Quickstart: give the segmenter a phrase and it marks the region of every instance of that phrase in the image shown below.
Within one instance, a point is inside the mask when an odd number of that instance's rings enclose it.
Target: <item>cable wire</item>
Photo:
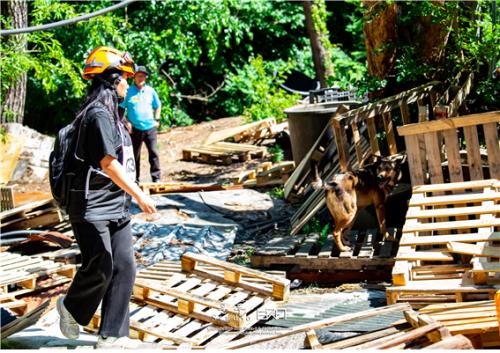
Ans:
[[[37,26],[23,28],[19,28],[6,30],[0,30],[0,36],[14,35],[18,34],[34,32],[38,31],[49,30],[58,27],[73,24],[78,22],[87,20],[92,18],[120,8],[124,7],[138,0],[124,0],[117,4],[88,14],[83,15],[70,19]]]

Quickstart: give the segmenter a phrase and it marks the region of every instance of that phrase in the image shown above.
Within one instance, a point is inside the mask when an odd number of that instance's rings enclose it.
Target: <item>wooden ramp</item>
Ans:
[[[499,268],[500,248],[498,244],[500,240],[500,185],[497,179],[415,186],[409,203],[409,207],[394,268],[392,272],[393,287],[387,289],[388,304],[406,300],[417,307],[427,304],[439,302],[457,302],[481,299],[491,299],[496,289],[500,287],[500,280],[498,276]]]
[[[320,235],[315,233],[307,235],[288,236],[271,240],[266,246],[256,250],[255,254],[251,256],[252,266],[266,268],[277,266],[297,266],[301,270],[313,270],[332,271],[341,270],[350,271],[373,270],[385,270],[390,271],[394,263],[394,256],[397,250],[397,241],[391,241],[383,242],[381,237],[374,228],[364,231],[351,231],[348,236],[353,245],[349,251],[340,252],[330,233],[325,239],[321,239]],[[388,229],[397,239],[401,234],[395,229]]]
[[[156,342],[166,346],[188,346],[192,348],[208,347],[228,343],[236,337],[242,335],[259,321],[266,318],[276,307],[273,298],[284,299],[289,291],[289,281],[284,277],[285,273],[279,272],[266,273],[196,254],[184,254],[181,263],[172,261],[163,261],[147,268],[137,274],[133,299],[130,305],[131,319],[131,336],[149,342]],[[96,314],[86,330],[98,331],[100,316]]]
[[[266,156],[267,152],[266,148],[253,145],[227,142],[218,142],[208,145],[202,145],[190,147],[183,149],[183,160],[216,164],[223,164],[228,165],[234,162],[242,162],[250,160],[253,158],[262,158]]]

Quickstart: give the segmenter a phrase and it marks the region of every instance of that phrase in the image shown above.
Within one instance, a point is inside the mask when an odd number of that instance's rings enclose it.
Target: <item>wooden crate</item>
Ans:
[[[500,239],[500,213],[498,180],[487,180],[416,186],[413,189],[413,195],[409,202],[409,207],[392,275],[394,287],[387,289],[388,302],[392,303],[403,300],[410,300],[417,305],[432,302],[473,300],[479,296],[485,299],[491,298],[498,283],[495,273],[497,270],[499,249],[497,244]]]
[[[242,173],[237,177],[233,178],[232,182],[237,185],[242,185],[246,187],[250,187],[254,186],[256,187],[274,185],[283,185],[293,171],[295,166],[294,161],[287,161],[274,164],[271,162],[267,162],[261,163],[258,167],[253,170],[246,171]]]
[[[0,252],[0,287],[3,294],[7,293],[11,295],[17,295],[29,293],[34,291],[69,282],[73,277],[76,272],[75,265],[70,265],[51,261],[31,256],[24,256],[7,252]],[[43,286],[39,286],[37,281],[48,276],[53,280],[47,282]]]
[[[215,164],[230,164],[234,162],[242,162],[247,161],[253,158],[264,158],[267,153],[267,149],[264,147],[244,144],[225,142],[218,142],[208,145],[201,145],[193,147],[190,147],[183,149],[183,159],[187,161],[205,162]]]
[[[327,239],[320,242],[320,235],[315,233],[304,235],[290,236],[274,239],[254,253],[251,258],[252,266],[266,268],[274,266],[297,266],[302,270],[316,270],[329,271],[342,270],[346,271],[377,270],[382,270],[390,271],[394,263],[393,257],[397,250],[397,242],[393,241],[382,242],[382,238],[374,228],[364,231],[351,231],[348,235],[353,245],[349,251],[340,252],[333,238],[332,234],[328,234]],[[402,234],[395,229],[388,229],[397,239]]]
[[[488,301],[476,301],[461,303],[457,303],[435,304],[426,306],[420,309],[419,313],[427,315],[436,321],[441,323],[446,326],[452,335],[464,335],[471,339],[474,344],[475,348],[500,348],[499,318],[497,316],[495,301],[490,300]]]

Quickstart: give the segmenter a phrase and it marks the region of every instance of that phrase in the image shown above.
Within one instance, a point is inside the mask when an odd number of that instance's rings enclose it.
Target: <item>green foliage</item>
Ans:
[[[268,148],[268,152],[270,153],[271,157],[271,161],[274,163],[278,163],[284,160],[284,152],[282,148],[278,145],[277,144],[273,146]]]
[[[324,0],[313,0],[313,4],[311,9],[312,15],[312,20],[314,27],[315,31],[319,34],[319,39],[326,51],[330,54],[334,47],[329,39],[329,32],[326,25],[327,17],[326,4]],[[332,62],[330,55],[326,55],[325,54],[324,61],[325,69],[326,73],[334,74],[334,65]],[[333,81],[331,75],[330,77],[326,77],[326,79],[328,86],[331,86]]]
[[[279,199],[284,199],[284,188],[282,187],[274,187],[269,193],[269,194],[272,198]]]
[[[228,100],[228,104],[233,105],[233,111],[241,108],[236,106],[240,103],[243,108],[243,115],[247,122],[256,121],[268,118],[273,117],[280,121],[286,118],[285,109],[294,105],[299,97],[296,95],[290,94],[279,88],[279,84],[283,82],[285,73],[290,70],[290,63],[286,63],[281,61],[273,62],[265,62],[260,54],[256,57],[250,59],[249,64],[245,65],[242,69],[238,69],[236,74],[229,74],[226,79],[226,85],[224,90],[234,96],[242,96],[242,101],[234,101]],[[273,73],[277,73],[276,77]]]

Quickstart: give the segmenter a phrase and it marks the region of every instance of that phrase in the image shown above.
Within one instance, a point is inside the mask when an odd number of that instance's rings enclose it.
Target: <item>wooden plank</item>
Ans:
[[[470,189],[483,189],[486,187],[493,186],[497,181],[494,179],[487,179],[489,180],[470,181],[453,183],[449,183],[428,185],[419,185],[413,186],[412,191],[413,194],[422,193],[442,191],[452,191]]]
[[[293,327],[277,334],[267,337],[253,337],[249,339],[243,339],[233,343],[230,343],[222,347],[222,349],[235,349],[245,347],[259,343],[265,342],[299,333],[331,326],[341,323],[349,321],[371,317],[399,311],[407,310],[411,308],[406,302],[401,304],[397,304],[381,308],[376,308],[352,314],[347,314],[321,320]]]
[[[345,172],[347,169],[349,159],[347,143],[347,139],[344,126],[340,124],[337,120],[333,120],[332,128],[335,136],[340,167],[341,170]]]
[[[471,193],[451,195],[430,197],[426,197],[417,201],[413,196],[410,200],[409,203],[410,206],[424,206],[445,205],[449,205],[458,204],[479,202],[486,201],[498,201],[500,198],[500,192],[495,192],[491,193]]]
[[[267,124],[272,124],[276,120],[273,118],[269,118],[264,120],[243,125],[218,131],[212,132],[207,138],[204,142],[204,144],[208,144],[224,140],[227,138],[234,136],[238,134],[258,127]]]
[[[492,123],[496,123],[500,122],[500,111],[493,111],[495,112],[490,112],[475,114],[471,114],[459,117],[436,120],[406,125],[397,127],[398,133],[401,136],[407,136],[431,132],[442,131],[452,129],[457,129],[461,127],[471,126]]]
[[[413,186],[418,185],[424,184],[425,180],[424,175],[425,170],[424,163],[421,159],[421,155],[418,146],[419,144],[417,136],[405,136],[405,144],[407,152],[408,161],[411,181]]]
[[[404,261],[398,260],[400,261],[396,261],[392,270],[392,281],[394,286],[404,286],[408,284],[410,273],[410,266],[408,262],[409,261]]]
[[[413,261],[417,260],[430,261],[454,261],[453,257],[449,254],[444,252],[422,251],[414,251],[416,252],[404,253],[399,253],[396,257],[397,260],[402,260]]]
[[[361,144],[361,139],[360,134],[357,123],[353,123],[355,124],[351,124],[351,128],[353,136],[353,140],[357,159],[359,164],[362,162],[363,158],[363,154]]]
[[[386,135],[388,146],[389,153],[392,155],[396,154],[398,152],[397,149],[395,134],[392,120],[390,111],[387,113],[382,114],[382,117],[386,133]]]
[[[334,245],[333,234],[329,234],[328,233],[327,238],[320,250],[318,254],[318,257],[321,258],[328,258],[332,256],[332,253]]]
[[[323,344],[323,349],[331,350],[338,349],[344,349],[353,347],[362,344],[366,342],[370,342],[376,339],[387,337],[393,334],[400,332],[400,330],[395,327],[391,327],[383,329],[364,334],[357,335],[354,337],[345,339],[328,344]]]
[[[465,229],[483,227],[493,227],[500,226],[500,218],[496,218],[494,219],[481,219],[461,221],[448,222],[426,223],[419,224],[413,225],[408,225],[403,228],[403,233],[421,232],[428,231],[452,230],[461,229]]]
[[[441,158],[440,145],[439,145],[437,133],[428,133],[424,135],[424,139],[426,147],[426,155],[429,168],[430,179],[433,184],[440,183],[444,182],[441,163]]]
[[[389,112],[401,105],[403,101],[410,104],[418,100],[427,97],[440,86],[441,83],[437,81],[433,81],[420,86],[397,94],[393,96],[382,99],[376,102],[364,105],[356,109],[351,110],[333,119],[344,120],[344,124],[348,124],[357,123],[384,113]]]
[[[306,257],[308,256],[310,252],[316,244],[319,239],[320,235],[317,233],[312,233],[307,237],[305,241],[296,253],[295,256],[298,257]]]
[[[420,210],[422,209],[408,211],[405,219],[420,218],[431,218],[442,217],[465,216],[472,215],[491,214],[495,214],[500,212],[500,205],[493,205],[489,206],[478,206],[464,207],[444,208],[425,210]]]
[[[459,150],[460,152],[456,130],[443,130],[442,134],[444,138],[446,148],[446,152],[448,163],[448,168],[451,182],[459,182],[464,181],[460,155]]]
[[[467,127],[464,127],[464,135],[466,143],[467,157],[469,169],[470,179],[473,180],[480,180],[484,179],[483,174],[482,162],[480,152],[480,148],[477,129],[478,128],[471,126]]]
[[[447,243],[447,247],[450,252],[462,254],[466,254],[475,256],[490,257],[500,258],[500,247],[485,247],[472,244],[468,244],[459,242],[452,241]]]
[[[386,349],[393,348],[405,343],[410,342],[426,335],[443,327],[443,325],[439,323],[432,323],[407,332],[404,334],[397,337],[389,338],[382,341],[384,342],[375,342],[364,344],[361,349]]]
[[[452,350],[465,349],[474,349],[471,341],[462,334],[444,338],[442,341],[436,342],[424,348],[425,349],[432,349],[447,350],[454,349]]]
[[[494,123],[490,123],[488,124],[484,124],[483,127],[484,135],[487,148],[489,168],[490,168],[490,178],[495,178],[500,179],[500,150],[499,143],[498,124]],[[500,116],[500,112],[496,113]]]
[[[404,126],[411,123],[410,118],[410,111],[408,105],[409,104],[405,101],[401,101],[399,106]],[[398,131],[399,133],[399,130]]]
[[[477,262],[473,262],[473,267],[472,271],[475,272],[479,273],[492,272],[500,272],[500,262],[487,262],[475,261]],[[499,257],[498,252],[495,256],[495,257]],[[476,259],[479,260],[481,259]]]
[[[495,293],[494,297],[496,312],[497,315],[498,325],[500,328],[500,289]]]
[[[475,233],[461,234],[439,235],[431,236],[409,236],[405,234],[401,239],[400,244],[401,246],[410,245],[430,245],[445,244],[451,241],[454,241],[466,243],[473,243],[483,241],[496,241],[500,240],[500,232],[492,232],[488,234],[479,234]]]
[[[359,258],[371,258],[373,255],[374,250],[373,246],[373,242],[376,237],[377,233],[377,229],[368,229],[365,234],[365,236],[358,255]]]
[[[376,131],[375,118],[370,118],[366,120],[366,122],[369,138],[371,149],[372,154],[376,155],[380,155],[380,151],[376,134],[377,133]]]

